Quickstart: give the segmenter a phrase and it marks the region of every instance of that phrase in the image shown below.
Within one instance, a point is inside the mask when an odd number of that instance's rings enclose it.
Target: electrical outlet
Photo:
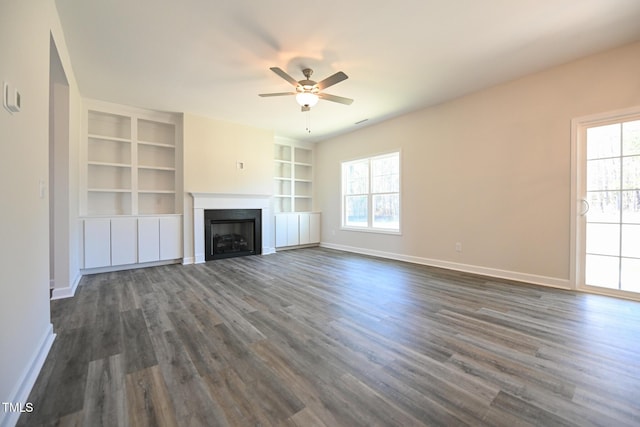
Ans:
[[[460,242],[456,242],[455,247],[456,252],[462,252],[462,243]]]

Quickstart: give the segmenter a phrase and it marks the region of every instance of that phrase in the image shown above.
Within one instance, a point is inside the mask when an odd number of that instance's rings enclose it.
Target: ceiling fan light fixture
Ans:
[[[315,106],[318,102],[319,98],[316,94],[309,92],[301,92],[297,94],[296,95],[296,100],[300,106],[305,107],[311,107]]]

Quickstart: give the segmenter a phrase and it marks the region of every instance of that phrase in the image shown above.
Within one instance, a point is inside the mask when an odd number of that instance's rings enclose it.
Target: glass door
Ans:
[[[587,124],[581,129],[582,177],[579,193],[581,200],[580,225],[583,237],[580,252],[583,269],[579,275],[579,286],[606,288],[630,292],[640,292],[640,117],[636,116],[623,121],[603,122]]]

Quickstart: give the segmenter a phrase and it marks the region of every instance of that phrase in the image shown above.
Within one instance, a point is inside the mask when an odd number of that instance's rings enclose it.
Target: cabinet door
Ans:
[[[310,236],[310,214],[302,213],[304,214],[299,214],[299,245],[303,245],[311,243]]]
[[[110,232],[111,224],[109,219],[88,219],[84,221],[84,268],[91,268],[111,266],[111,251]]]
[[[300,244],[299,235],[299,214],[287,214],[287,246],[294,246]]]
[[[133,264],[137,262],[137,223],[136,218],[115,218],[111,220],[111,266],[120,265]]]
[[[321,235],[320,231],[321,221],[320,213],[310,213],[309,216],[309,243],[320,243]]]
[[[275,216],[275,247],[283,247],[287,246],[287,215],[281,214]]]
[[[162,217],[159,219],[160,247],[160,260],[168,260],[177,259],[182,257],[182,248],[181,217]]]
[[[155,217],[143,218],[138,218],[138,263],[158,261],[160,258],[160,237],[159,218]]]

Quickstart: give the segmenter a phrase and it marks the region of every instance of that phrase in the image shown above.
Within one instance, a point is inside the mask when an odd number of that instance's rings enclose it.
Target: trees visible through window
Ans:
[[[346,162],[342,162],[343,227],[375,230],[400,231],[400,169],[399,152],[395,152],[378,156]]]

